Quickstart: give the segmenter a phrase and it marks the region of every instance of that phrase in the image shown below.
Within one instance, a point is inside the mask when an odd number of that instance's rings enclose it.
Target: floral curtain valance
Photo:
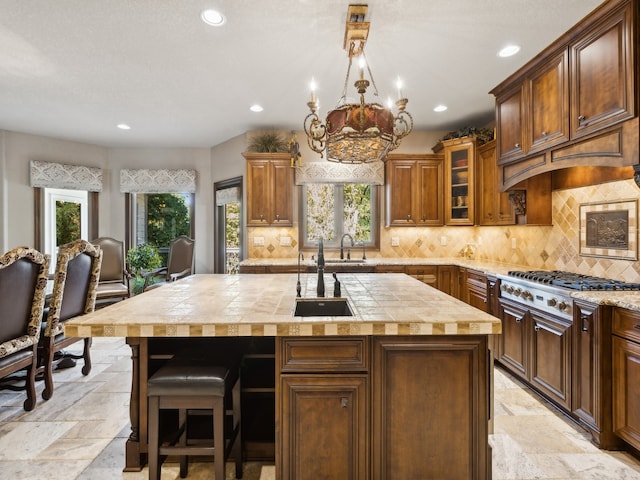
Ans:
[[[384,185],[384,164],[381,160],[376,162],[357,164],[347,164],[328,162],[311,162],[305,163],[296,169],[295,173],[296,183],[298,185],[321,183],[342,184],[340,183],[356,183],[380,185]]]
[[[83,190],[97,192],[101,192],[103,188],[102,169],[98,168],[32,160],[30,163],[30,182],[32,187],[49,188],[55,188],[75,190]]]
[[[230,187],[218,190],[217,190],[215,194],[217,206],[225,205],[231,203],[238,203],[241,201],[240,194],[240,187]]]
[[[166,169],[122,169],[120,172],[120,191],[123,193],[194,193],[196,190],[196,171],[185,169],[172,170]]]

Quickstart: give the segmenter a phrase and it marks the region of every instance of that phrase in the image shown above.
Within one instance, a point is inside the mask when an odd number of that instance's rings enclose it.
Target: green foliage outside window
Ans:
[[[162,265],[162,260],[157,247],[147,243],[142,243],[128,250],[126,257],[126,261],[129,269],[133,276],[133,295],[141,293],[144,282],[143,274],[159,267]]]
[[[147,197],[147,242],[160,248],[169,246],[171,241],[181,235],[190,236],[191,232],[190,223],[190,215],[188,207],[183,196],[179,194],[168,193],[166,194],[149,194]]]
[[[60,246],[80,238],[81,236],[81,207],[80,203],[57,200],[56,203],[56,245]]]

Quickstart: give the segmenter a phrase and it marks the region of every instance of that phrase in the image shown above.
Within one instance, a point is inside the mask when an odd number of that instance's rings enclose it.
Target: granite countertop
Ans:
[[[348,265],[361,265],[382,266],[405,265],[454,265],[468,268],[480,271],[486,274],[505,274],[510,270],[519,270],[526,269],[521,266],[510,264],[469,259],[462,257],[428,258],[423,257],[421,258],[373,258],[359,261],[356,259],[349,261]],[[272,259],[262,258],[250,258],[240,262],[240,266],[297,266],[297,258],[276,258]],[[305,267],[316,267],[316,261],[306,258],[300,264]],[[339,259],[325,256],[325,263],[332,263],[337,264],[342,263]]]
[[[521,265],[482,261],[459,257],[451,257],[447,258],[374,258],[359,262],[350,262],[351,265],[357,264],[376,265],[452,265],[473,269],[488,275],[505,275],[511,270],[531,270],[531,267],[525,267]],[[584,300],[595,304],[615,306],[640,312],[640,291],[612,291],[570,291],[571,298]],[[240,265],[251,266],[268,266],[272,265],[283,266],[290,266],[297,265],[297,259],[293,258],[263,259],[254,258],[242,261]],[[304,260],[301,264],[308,267],[315,266],[315,262],[311,260]]]
[[[194,275],[68,321],[65,327],[65,335],[73,337],[101,336],[130,337],[180,336],[187,337],[218,336],[316,336],[339,335],[440,335],[501,334],[501,323],[498,319],[404,274],[346,274],[339,274],[342,296],[348,299],[353,312],[352,317],[294,317],[297,274],[244,274],[236,275],[202,274]],[[302,298],[316,297],[317,274],[307,273],[301,275]],[[333,294],[333,278],[326,273],[324,279],[327,298]]]

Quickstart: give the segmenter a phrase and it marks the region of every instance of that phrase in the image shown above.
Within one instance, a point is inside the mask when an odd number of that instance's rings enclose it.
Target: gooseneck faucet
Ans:
[[[351,243],[351,247],[354,247],[355,243],[353,237],[348,233],[346,233],[342,235],[340,243],[340,260],[344,259],[344,245],[343,247],[344,238],[347,237],[350,239]]]
[[[303,252],[299,252],[298,257],[297,281],[296,287],[297,297],[301,297],[301,291],[300,272],[300,263],[301,259],[304,260],[304,257]]]
[[[318,243],[317,266],[318,279],[317,286],[317,297],[325,297],[324,274],[325,262],[324,258],[323,245],[323,239],[324,238],[320,237]]]

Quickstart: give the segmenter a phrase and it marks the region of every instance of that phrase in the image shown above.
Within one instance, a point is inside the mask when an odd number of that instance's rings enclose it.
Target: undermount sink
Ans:
[[[325,259],[325,264],[338,263],[366,263],[366,260],[360,259]]]
[[[354,316],[346,298],[297,298],[293,315],[301,317],[332,316]]]

